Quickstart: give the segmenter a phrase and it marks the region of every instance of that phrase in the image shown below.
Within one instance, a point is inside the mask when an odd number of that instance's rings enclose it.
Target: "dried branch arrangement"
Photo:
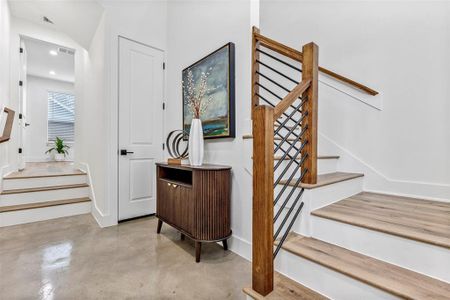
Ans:
[[[207,87],[207,81],[210,74],[211,68],[206,72],[201,73],[198,89],[196,89],[194,82],[193,73],[189,68],[187,76],[187,82],[183,82],[183,89],[185,105],[187,106],[192,113],[194,118],[199,119],[203,112],[207,109],[208,105],[212,102],[213,98],[210,96],[204,97],[210,91]]]

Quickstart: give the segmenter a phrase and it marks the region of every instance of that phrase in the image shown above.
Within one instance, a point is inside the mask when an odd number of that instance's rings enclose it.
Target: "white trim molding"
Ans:
[[[321,144],[329,151],[333,148],[332,153],[340,156],[338,163],[338,170],[350,172],[357,172],[364,173],[364,183],[363,190],[370,192],[386,193],[399,196],[403,196],[415,198],[432,200],[446,202],[450,202],[450,184],[413,181],[390,178],[360,158],[355,155],[347,149],[339,145],[333,140],[322,133],[319,133],[319,139]]]
[[[109,215],[105,214],[98,208],[95,195],[95,191],[90,173],[89,165],[86,163],[76,163],[76,167],[78,168],[87,174],[87,182],[89,186],[89,196],[91,200],[92,204],[91,208],[91,213],[94,218],[97,222],[99,226],[103,228],[105,227],[117,225],[117,220],[115,220]]]
[[[383,108],[383,98],[381,94],[373,96],[363,92],[353,87],[324,74],[319,74],[319,83],[322,84],[318,86],[325,86],[329,88],[333,89],[346,95],[353,99],[358,101],[375,109],[381,111]]]

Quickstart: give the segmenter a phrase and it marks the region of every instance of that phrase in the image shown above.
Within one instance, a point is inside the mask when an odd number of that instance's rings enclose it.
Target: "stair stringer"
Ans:
[[[354,154],[349,150],[341,146],[331,138],[319,131],[319,149],[327,153],[332,153],[340,156],[337,166],[337,171],[364,173],[365,177],[363,189],[369,192],[382,193],[415,198],[424,198],[437,201],[450,202],[450,184],[435,183],[399,180],[390,178]]]

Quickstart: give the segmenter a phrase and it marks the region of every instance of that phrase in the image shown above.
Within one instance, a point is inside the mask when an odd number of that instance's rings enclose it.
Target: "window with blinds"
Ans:
[[[54,141],[58,137],[62,139],[66,142],[74,142],[75,103],[75,96],[67,93],[48,91],[48,141]]]

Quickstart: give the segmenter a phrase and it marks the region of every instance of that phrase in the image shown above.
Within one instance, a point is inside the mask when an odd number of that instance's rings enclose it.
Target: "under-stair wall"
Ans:
[[[261,30],[276,40],[295,48],[311,40],[315,41],[324,49],[321,53],[321,62],[339,73],[369,84],[380,92],[379,96],[364,98],[354,90],[348,90],[332,81],[324,79],[319,85],[320,102],[319,107],[319,143],[331,143],[341,157],[338,168],[365,174],[365,189],[446,201],[450,198],[450,180],[448,155],[450,143],[444,128],[450,128],[450,122],[444,111],[448,104],[448,92],[445,82],[449,81],[448,39],[444,38],[450,23],[447,17],[449,3],[420,1],[413,3],[399,2],[393,3],[372,1],[355,3],[326,3],[314,1],[289,2],[263,1],[260,6]],[[415,64],[419,58],[427,64]],[[426,103],[426,113],[424,113],[422,103]],[[297,14],[302,11],[302,18]]]

